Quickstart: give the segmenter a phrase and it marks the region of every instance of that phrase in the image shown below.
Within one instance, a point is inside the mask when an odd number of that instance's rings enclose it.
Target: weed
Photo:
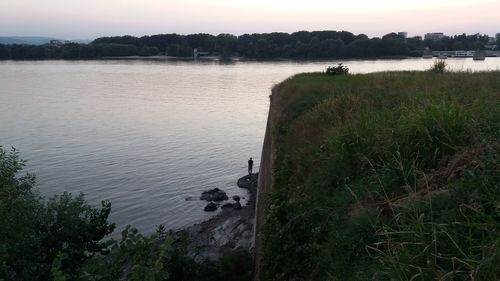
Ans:
[[[437,59],[439,60],[434,61],[433,65],[429,70],[429,71],[437,73],[443,73],[446,71],[447,65],[446,61],[441,59]]]

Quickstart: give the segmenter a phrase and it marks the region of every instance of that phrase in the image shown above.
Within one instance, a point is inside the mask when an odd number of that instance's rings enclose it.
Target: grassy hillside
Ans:
[[[322,73],[297,75],[276,86],[272,96],[274,114],[273,139],[276,149],[273,190],[270,196],[265,229],[262,280],[500,280],[500,97],[500,72],[472,73],[396,72],[363,75],[331,76]]]

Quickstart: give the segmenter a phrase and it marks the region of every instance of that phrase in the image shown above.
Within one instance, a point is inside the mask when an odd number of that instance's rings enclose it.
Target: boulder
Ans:
[[[240,200],[240,196],[236,195],[235,194],[232,198],[233,200],[239,202]]]
[[[224,209],[228,208],[232,208],[234,207],[234,203],[226,203],[222,205],[221,208]]]
[[[209,212],[210,212],[214,211],[218,209],[218,205],[212,202],[209,203],[205,206],[204,211]]]
[[[238,187],[243,188],[250,189],[254,189],[257,187],[258,173],[254,173],[256,174],[247,175],[238,179],[237,183]]]
[[[213,201],[219,202],[220,201],[228,200],[228,197],[224,191],[217,188],[213,189],[203,192],[200,198],[200,200]]]
[[[233,204],[233,208],[237,210],[242,209],[242,207],[239,201],[237,201],[237,202]]]

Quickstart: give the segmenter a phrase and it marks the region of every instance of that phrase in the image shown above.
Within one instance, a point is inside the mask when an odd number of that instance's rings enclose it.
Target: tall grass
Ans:
[[[500,203],[499,176],[500,88],[499,73],[461,73],[405,72],[331,77],[319,74],[298,75],[275,88],[273,94],[280,102],[277,109],[280,116],[274,138],[277,149],[274,191],[271,195],[265,234],[264,280],[494,280],[500,273],[496,266],[500,256]]]
[[[446,61],[442,59],[437,59],[439,60],[434,61],[433,65],[429,70],[429,71],[437,73],[443,73],[446,71],[447,65]]]

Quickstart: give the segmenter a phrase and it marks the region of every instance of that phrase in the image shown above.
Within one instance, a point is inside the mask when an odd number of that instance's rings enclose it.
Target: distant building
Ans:
[[[405,39],[407,38],[408,34],[407,32],[398,32],[398,36]]]
[[[435,41],[443,38],[444,36],[444,34],[442,33],[427,33],[426,35],[425,33],[424,39],[427,40],[431,40]]]
[[[500,38],[500,33],[497,33],[496,35],[496,39],[499,40]]]
[[[413,39],[421,41],[422,39],[422,37],[420,36],[415,36],[411,38],[413,38]]]

